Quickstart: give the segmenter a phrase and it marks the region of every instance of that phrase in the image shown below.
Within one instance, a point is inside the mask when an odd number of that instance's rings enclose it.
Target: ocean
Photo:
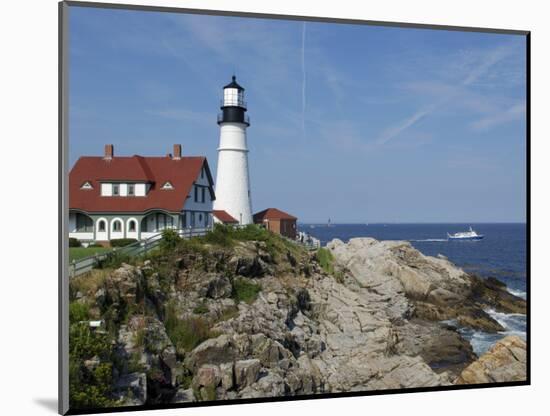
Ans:
[[[506,284],[510,292],[525,299],[526,295],[526,275],[527,253],[526,224],[515,223],[483,224],[439,224],[333,224],[329,227],[325,224],[299,224],[299,230],[306,232],[319,239],[323,245],[335,238],[347,242],[350,238],[361,237],[372,237],[379,240],[406,240],[425,255],[435,256],[442,254],[455,264],[467,272],[483,277],[495,277]],[[493,343],[509,334],[519,335],[525,338],[526,330],[526,316],[521,314],[505,314],[490,310],[486,311],[505,328],[505,332],[492,334],[460,328],[463,335],[470,341],[475,352],[479,355],[485,352]],[[467,231],[470,226],[477,232],[485,236],[483,240],[475,241],[457,241],[447,240],[447,233]]]

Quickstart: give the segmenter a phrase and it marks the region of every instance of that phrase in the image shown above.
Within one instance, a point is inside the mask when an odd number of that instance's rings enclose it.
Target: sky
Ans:
[[[247,131],[253,212],[274,206],[298,217],[300,222],[366,223],[387,222],[524,222],[526,218],[526,53],[524,36],[436,30],[135,11],[99,9],[74,6],[70,8],[69,37],[69,155],[71,167],[80,156],[102,155],[104,144],[114,143],[116,155],[160,156],[171,152],[173,143],[182,143],[184,155],[206,155],[215,178],[219,129],[216,119],[223,87],[234,73],[245,91],[251,125]]]

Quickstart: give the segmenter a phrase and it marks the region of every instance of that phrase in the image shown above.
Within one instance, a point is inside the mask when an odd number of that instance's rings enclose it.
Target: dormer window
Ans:
[[[112,190],[113,194],[113,196],[119,196],[120,193],[119,184],[113,184]]]
[[[135,185],[133,184],[128,184],[128,195],[130,196],[134,196],[135,194]]]
[[[87,181],[82,184],[80,189],[85,190],[89,190],[93,189],[93,187],[89,181]]]
[[[173,185],[168,181],[160,188],[163,190],[170,190],[174,189]]]

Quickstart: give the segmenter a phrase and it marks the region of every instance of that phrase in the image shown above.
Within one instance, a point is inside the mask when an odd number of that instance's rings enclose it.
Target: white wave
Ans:
[[[507,288],[508,292],[515,296],[525,299],[526,299],[526,297],[527,293],[524,291],[513,289]]]
[[[526,315],[517,313],[508,313],[497,312],[492,309],[487,309],[486,312],[501,325],[505,330],[499,333],[506,335],[520,335],[525,336],[526,326]]]
[[[489,309],[484,310],[505,329],[497,333],[488,333],[481,331],[463,327],[457,327],[462,336],[469,341],[475,354],[479,356],[483,354],[493,345],[498,341],[506,336],[515,335],[525,339],[526,337],[526,315],[517,313],[512,313],[508,314]],[[455,326],[455,320],[442,321],[444,323]]]

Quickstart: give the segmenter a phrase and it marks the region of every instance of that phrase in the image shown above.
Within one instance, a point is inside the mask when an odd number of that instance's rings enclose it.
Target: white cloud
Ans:
[[[471,62],[471,54],[463,55],[463,61],[454,63],[454,67],[457,72],[456,76],[466,68],[468,72],[462,76],[461,81],[455,84],[439,81],[411,83],[408,87],[432,96],[432,103],[426,105],[408,117],[396,123],[382,132],[375,142],[381,145],[384,145],[420,121],[451,102],[456,101],[466,104],[482,112],[488,112],[493,114],[475,124],[475,128],[488,128],[501,122],[513,120],[520,115],[516,109],[505,115],[499,116],[500,108],[474,94],[469,88],[488,74],[495,65],[511,55],[516,49],[515,45],[506,44],[494,49],[482,55],[482,59],[479,59],[475,62]],[[451,79],[453,74],[447,74]]]
[[[472,123],[471,127],[477,130],[486,130],[493,127],[503,124],[523,119],[526,113],[526,106],[524,102],[520,102],[515,104],[506,110],[501,112],[496,113]]]

